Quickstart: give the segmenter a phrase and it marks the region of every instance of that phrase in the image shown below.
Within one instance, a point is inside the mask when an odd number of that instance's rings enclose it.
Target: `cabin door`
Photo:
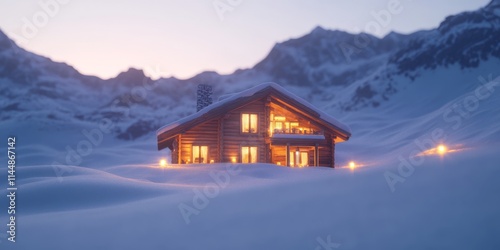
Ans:
[[[309,155],[308,151],[302,151],[296,150],[298,151],[290,152],[289,156],[290,160],[290,167],[304,167],[309,166]]]

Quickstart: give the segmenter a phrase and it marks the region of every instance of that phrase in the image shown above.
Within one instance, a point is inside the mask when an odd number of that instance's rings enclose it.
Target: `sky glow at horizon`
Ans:
[[[377,15],[390,9],[390,4],[399,3],[400,12],[391,16],[386,26],[374,35],[381,37],[391,31],[410,33],[418,30],[435,28],[447,16],[465,11],[475,10],[486,5],[490,0],[451,0],[441,1],[379,0],[375,1],[363,0],[344,1],[336,0],[313,0],[309,1],[287,0],[266,1],[262,0],[174,0],[168,1],[152,0],[148,1],[114,0],[105,1],[49,0],[27,1],[5,0],[0,3],[0,29],[19,45],[27,50],[73,66],[83,74],[94,75],[104,78],[111,78],[131,67],[143,69],[161,69],[161,76],[166,77],[174,76],[183,79],[188,78],[207,70],[228,74],[239,68],[250,68],[266,56],[275,43],[305,35],[318,25],[328,29],[338,29],[353,33],[364,31],[367,23],[377,21]]]

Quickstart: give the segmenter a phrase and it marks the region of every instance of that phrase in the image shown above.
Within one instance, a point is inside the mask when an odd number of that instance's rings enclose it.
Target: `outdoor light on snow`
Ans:
[[[454,153],[468,149],[462,146],[464,145],[459,144],[455,145],[450,145],[440,144],[435,147],[427,150],[426,150],[419,154],[419,156],[425,156],[438,155],[443,156],[446,154]]]
[[[500,230],[500,73],[500,0],[424,1],[370,0],[346,1],[284,1],[279,4],[248,4],[241,0],[207,0],[203,6],[177,1],[106,1],[78,1],[78,7],[63,0],[0,1],[0,36],[0,244],[0,249],[23,250],[27,249],[74,250],[100,249],[115,250],[172,248],[179,249],[280,249],[284,248],[311,249],[384,249],[399,248],[500,249],[500,241],[496,236]],[[74,16],[89,15],[93,16],[82,22]],[[268,15],[247,15],[243,13],[264,13]]]
[[[159,166],[162,167],[166,167],[167,165],[167,163],[166,159],[161,159],[159,162]]]
[[[350,161],[349,163],[349,167],[352,171],[353,170],[356,168],[356,163],[354,161]]]
[[[445,145],[441,144],[437,147],[437,153],[441,155],[443,155],[447,153],[448,151],[447,147]]]

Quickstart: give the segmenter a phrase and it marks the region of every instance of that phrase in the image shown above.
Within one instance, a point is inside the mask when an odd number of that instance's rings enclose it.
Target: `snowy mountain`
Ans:
[[[318,106],[323,107],[329,112],[339,116],[358,110],[384,109],[381,105],[390,101],[394,95],[403,91],[413,82],[431,72],[445,72],[458,65],[461,72],[472,70],[478,75],[484,73],[495,73],[484,69],[486,61],[496,66],[500,57],[500,44],[497,39],[500,30],[499,3],[494,2],[476,11],[463,13],[446,18],[437,29],[417,32],[407,35],[392,32],[382,39],[366,34],[350,34],[346,32],[326,30],[319,26],[305,36],[276,44],[265,58],[252,68],[239,70],[229,75],[220,75],[214,72],[205,72],[186,80],[165,78],[154,81],[147,77],[142,70],[130,69],[114,78],[105,80],[96,77],[83,75],[67,64],[54,62],[47,58],[33,54],[17,46],[0,31],[0,120],[36,122],[38,127],[53,128],[57,124],[91,124],[104,119],[112,120],[114,137],[126,140],[135,139],[150,134],[163,124],[195,112],[195,86],[201,83],[214,85],[215,96],[241,90],[265,81],[277,82]],[[445,98],[451,100],[462,93],[455,93]],[[454,86],[468,83],[457,82]]]
[[[186,80],[164,78],[154,81],[139,69],[129,69],[111,80],[83,75],[70,66],[29,52],[19,47],[0,31],[0,130],[3,136],[17,136],[16,153],[18,237],[16,243],[8,242],[7,226],[0,233],[0,244],[2,249],[341,249],[500,249],[499,183],[500,113],[500,31],[500,1],[496,0],[479,10],[447,17],[438,28],[405,35],[392,32],[382,39],[365,34],[353,34],[316,28],[310,34],[275,45],[267,57],[252,68],[238,70],[228,76],[206,71]],[[336,168],[290,168],[267,164],[195,164],[159,166],[159,159],[168,158],[168,150],[157,151],[154,131],[162,125],[196,112],[196,84],[211,84],[214,88],[214,101],[225,94],[245,89],[266,81],[275,81],[349,125],[352,131],[352,139],[336,146]],[[440,143],[447,145],[446,155],[424,154]],[[0,190],[0,207],[10,207],[6,186]],[[10,215],[3,211],[0,221],[7,223]],[[0,171],[0,180],[7,180],[7,170]],[[7,152],[5,140],[0,146],[0,151]],[[347,166],[350,161],[356,162],[354,169]]]
[[[438,67],[446,67],[455,64],[460,65],[462,69],[479,67],[481,61],[487,60],[491,58],[500,58],[500,45],[498,42],[498,38],[500,30],[500,4],[497,2],[492,2],[487,6],[477,11],[471,12],[467,12],[452,16],[446,18],[435,31],[429,32],[425,38],[417,39],[413,40],[407,47],[397,52],[390,60],[397,64],[400,73],[408,72],[409,73],[418,69],[435,69]]]

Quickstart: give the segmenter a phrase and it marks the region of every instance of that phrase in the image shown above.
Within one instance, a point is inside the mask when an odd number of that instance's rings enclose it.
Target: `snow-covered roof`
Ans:
[[[157,135],[167,132],[195,119],[201,118],[211,111],[217,109],[233,102],[241,98],[249,97],[266,89],[271,88],[296,101],[319,114],[321,119],[326,122],[334,126],[343,132],[350,136],[351,132],[350,128],[346,125],[340,122],[333,117],[326,113],[318,109],[308,102],[294,94],[277,84],[272,82],[263,83],[256,86],[240,92],[230,95],[226,95],[225,98],[208,106],[193,114],[183,118],[164,126],[157,130]]]
[[[219,97],[217,101],[221,101],[235,94],[236,93],[228,93],[230,94],[226,94],[219,96]]]

